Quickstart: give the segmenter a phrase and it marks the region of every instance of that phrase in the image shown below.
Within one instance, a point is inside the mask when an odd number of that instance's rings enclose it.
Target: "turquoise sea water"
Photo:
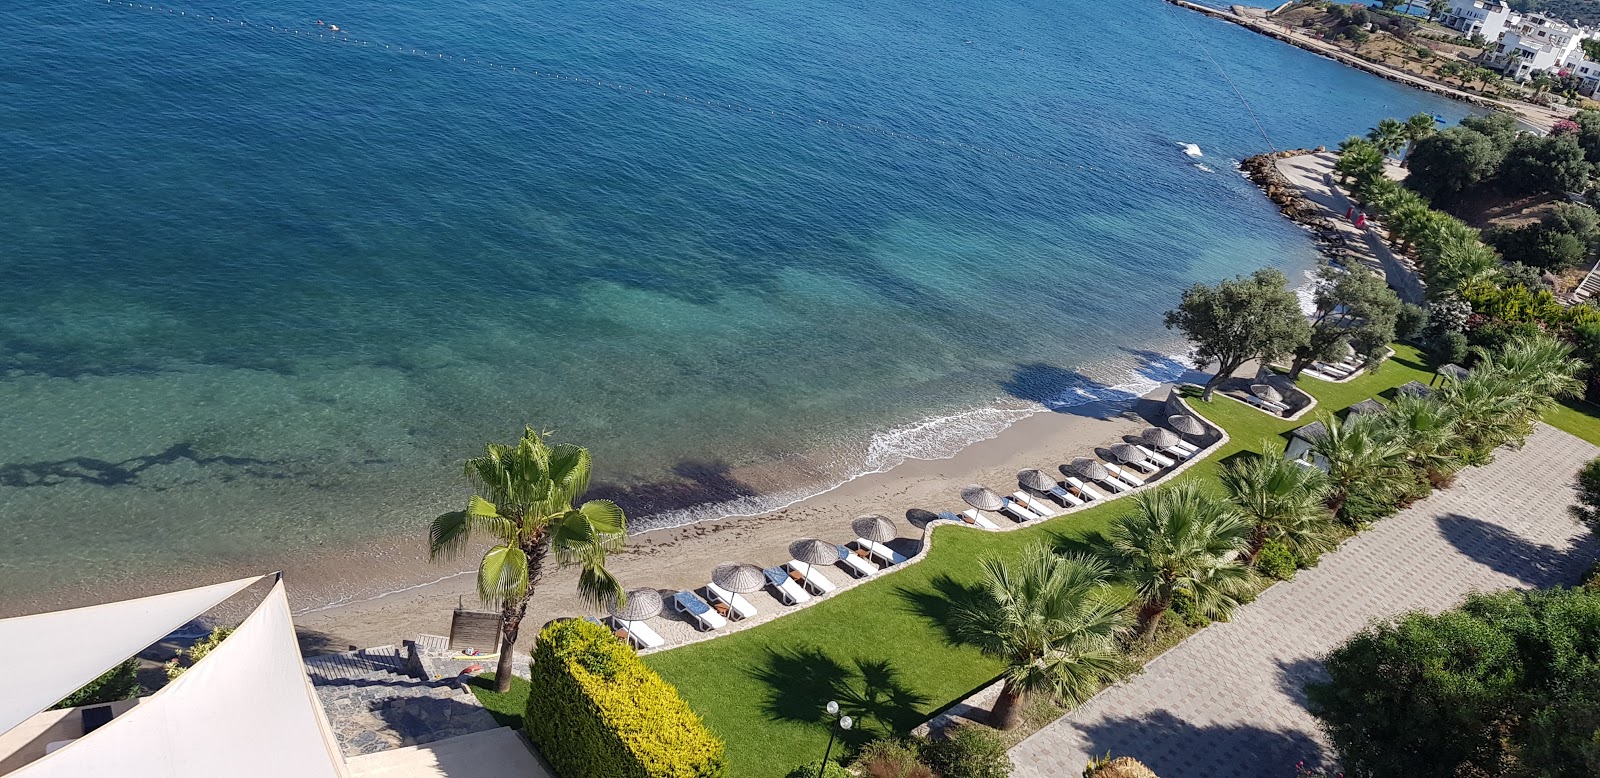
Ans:
[[[825,4],[811,0],[474,2],[250,0],[157,6],[86,0],[0,5],[0,237],[0,520],[8,527],[0,583],[12,604],[62,590],[88,597],[190,565],[272,566],[297,554],[412,533],[463,498],[459,460],[534,423],[594,449],[605,493],[619,497],[641,529],[764,504],[994,433],[1037,402],[1072,403],[1096,383],[1137,387],[1179,369],[1159,317],[1182,287],[1272,263],[1297,275],[1315,261],[1311,245],[1233,167],[1266,144],[1208,52],[1249,100],[1278,148],[1333,142],[1384,117],[1424,110],[1457,119],[1465,109],[1156,1]]]

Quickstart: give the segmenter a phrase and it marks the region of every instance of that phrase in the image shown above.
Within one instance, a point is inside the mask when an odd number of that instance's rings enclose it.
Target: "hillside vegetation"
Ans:
[[[1507,0],[1510,7],[1519,12],[1540,12],[1564,21],[1576,20],[1587,26],[1600,26],[1600,0]]]

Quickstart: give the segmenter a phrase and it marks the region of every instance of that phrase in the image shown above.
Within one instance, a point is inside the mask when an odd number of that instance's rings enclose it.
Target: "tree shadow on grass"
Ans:
[[[961,604],[971,602],[981,596],[981,587],[961,583],[942,573],[929,581],[933,591],[922,589],[913,589],[902,586],[896,588],[895,593],[901,600],[907,610],[928,620],[941,629],[950,644],[957,645],[963,643],[955,634],[951,617],[952,612]]]
[[[1108,544],[1108,539],[1099,529],[1080,537],[1067,535],[1056,532],[1049,533],[1048,542],[1052,550],[1059,554],[1094,555],[1105,550]]]
[[[906,685],[900,671],[890,660],[857,658],[843,662],[814,647],[777,650],[769,648],[750,674],[768,688],[763,710],[770,719],[824,725],[828,722],[825,706],[828,701],[838,701],[842,714],[853,716],[857,724],[840,739],[856,747],[880,735],[905,734],[925,719],[922,709],[930,699]]]
[[[1532,542],[1499,525],[1468,516],[1452,513],[1437,518],[1440,534],[1459,551],[1494,571],[1510,576],[1531,587],[1547,587],[1565,584],[1575,584],[1600,555],[1600,543],[1592,533],[1585,533],[1578,537],[1571,548],[1565,550]]]
[[[1088,753],[1131,756],[1143,762],[1156,774],[1165,777],[1236,775],[1269,777],[1293,775],[1296,763],[1303,761],[1310,768],[1328,767],[1331,758],[1308,732],[1229,724],[1202,725],[1182,719],[1164,708],[1138,716],[1106,718],[1087,723],[1067,725],[1083,734]]]

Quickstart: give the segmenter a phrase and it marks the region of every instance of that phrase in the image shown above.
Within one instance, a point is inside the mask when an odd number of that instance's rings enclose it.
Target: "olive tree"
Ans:
[[[1165,313],[1166,328],[1182,331],[1194,347],[1196,367],[1201,370],[1216,362],[1216,373],[1205,385],[1202,399],[1210,401],[1216,387],[1248,361],[1254,359],[1271,360],[1293,351],[1308,341],[1310,328],[1300,308],[1298,297],[1287,287],[1288,280],[1280,270],[1264,267],[1249,275],[1221,281],[1215,285],[1196,284],[1184,292],[1178,307]]]

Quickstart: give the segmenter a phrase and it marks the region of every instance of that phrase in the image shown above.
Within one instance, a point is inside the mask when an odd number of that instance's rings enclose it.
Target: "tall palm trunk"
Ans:
[[[1252,533],[1247,548],[1246,565],[1253,568],[1256,564],[1268,540],[1266,524],[1258,523]]]
[[[503,605],[501,617],[501,641],[496,673],[496,692],[507,693],[512,683],[514,653],[520,630],[521,623],[526,614],[529,601],[542,576],[543,565],[548,551],[549,539],[547,534],[540,532],[532,539],[521,544],[521,549],[528,558],[528,580],[527,595],[515,601],[508,601]]]
[[[1024,693],[1014,688],[1011,681],[1007,680],[1004,684],[997,700],[991,713],[991,724],[999,729],[1009,731],[1019,726],[1021,722],[1023,709]]]

